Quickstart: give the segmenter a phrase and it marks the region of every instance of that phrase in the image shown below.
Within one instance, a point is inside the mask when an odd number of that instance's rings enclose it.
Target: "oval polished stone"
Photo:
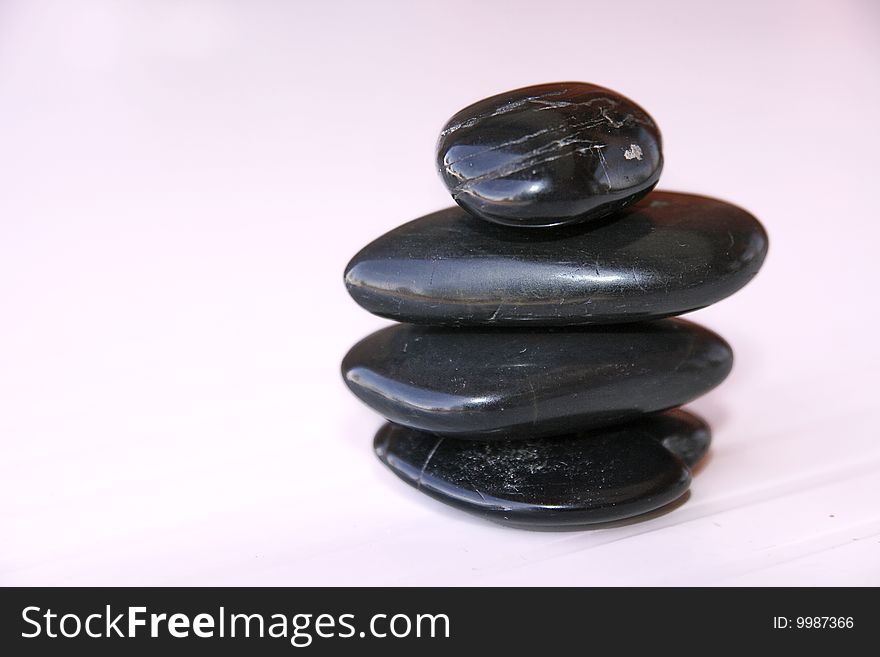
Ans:
[[[614,323],[658,318],[688,312],[711,304],[741,289],[759,271],[768,249],[768,237],[759,222],[743,209],[715,199],[680,193],[654,192],[619,217],[592,227],[577,226],[527,233],[472,220],[462,209],[453,207],[410,222],[383,235],[360,251],[349,263],[343,276],[349,293],[366,311],[402,322],[460,325],[558,325]]]
[[[679,406],[716,387],[728,374],[732,365],[732,351],[725,341],[707,329],[682,320],[661,320],[651,323],[557,329],[473,329],[396,325],[375,332],[354,346],[342,361],[342,373],[348,386],[362,401],[392,422],[443,435],[487,439],[559,434],[636,418],[641,414]]]
[[[438,142],[436,159],[440,174],[456,202],[475,216],[497,223],[515,226],[543,227],[595,219],[616,212],[646,194],[657,183],[662,169],[661,136],[652,118],[637,104],[610,89],[579,82],[565,82],[528,87],[489,97],[456,113],[443,128]]]
[[[569,528],[633,517],[662,507],[683,495],[690,484],[690,472],[681,459],[662,446],[662,440],[674,435],[681,438],[692,433],[694,422],[674,416],[653,416],[634,423],[558,437],[482,442],[446,438],[389,423],[381,428],[373,442],[376,454],[397,476],[426,494],[452,506],[504,524],[528,528]]]

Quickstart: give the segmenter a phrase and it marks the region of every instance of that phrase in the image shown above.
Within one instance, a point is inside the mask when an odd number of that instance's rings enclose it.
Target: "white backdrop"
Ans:
[[[877,207],[880,11],[872,2],[431,2],[21,2],[0,3],[0,177],[0,584],[175,585],[438,584],[880,584],[880,432],[877,428]],[[765,268],[752,284],[730,299],[690,316],[729,339],[738,360],[728,382],[691,406],[715,427],[715,446],[684,507],[644,523],[581,533],[548,534],[506,529],[451,511],[397,481],[371,454],[371,439],[382,421],[345,390],[337,366],[351,344],[387,322],[365,313],[348,298],[341,279],[346,261],[366,242],[406,220],[451,204],[432,164],[436,134],[448,116],[478,98],[528,84],[572,78],[615,88],[648,108],[663,130],[666,162],[661,188],[715,195],[742,205],[764,221],[772,242]]]

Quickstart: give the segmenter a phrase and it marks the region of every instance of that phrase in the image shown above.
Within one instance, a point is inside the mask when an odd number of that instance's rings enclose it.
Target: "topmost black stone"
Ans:
[[[497,223],[514,226],[546,227],[595,219],[612,214],[647,194],[657,184],[662,168],[661,136],[655,122],[644,110],[626,97],[599,86],[578,82],[564,82],[528,87],[500,94],[470,105],[453,116],[443,128],[437,146],[437,166],[455,201],[472,215]]]

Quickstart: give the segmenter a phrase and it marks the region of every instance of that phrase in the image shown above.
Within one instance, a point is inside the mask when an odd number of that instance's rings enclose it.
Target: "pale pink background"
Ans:
[[[880,13],[873,2],[534,2],[389,2],[23,1],[0,4],[0,584],[254,584],[880,584],[880,455],[877,312]],[[710,194],[742,204],[764,220],[771,236],[770,256],[760,276],[745,291],[691,317],[722,333],[736,349],[736,370],[725,384],[692,406],[715,426],[715,448],[685,507],[645,523],[585,533],[545,534],[505,529],[453,512],[407,488],[375,461],[369,443],[381,420],[345,391],[337,367],[348,346],[386,322],[361,311],[345,294],[341,271],[360,246],[397,224],[451,203],[431,164],[436,134],[448,115],[480,97],[527,84],[566,79],[591,81],[616,88],[649,108],[665,134],[666,167],[660,187]]]

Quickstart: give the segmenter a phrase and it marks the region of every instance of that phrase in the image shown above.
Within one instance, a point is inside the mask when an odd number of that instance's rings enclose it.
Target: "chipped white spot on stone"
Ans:
[[[625,159],[630,160],[634,159],[641,160],[643,153],[641,147],[637,144],[630,144],[629,148],[624,151],[624,155]]]

